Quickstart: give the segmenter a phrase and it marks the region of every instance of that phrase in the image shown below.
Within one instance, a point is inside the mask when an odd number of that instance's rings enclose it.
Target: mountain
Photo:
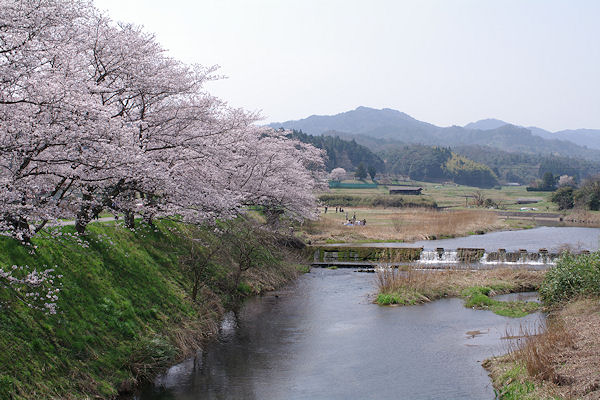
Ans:
[[[479,127],[474,129],[459,126],[441,127],[418,120],[402,112],[386,108],[381,110],[365,107],[359,107],[354,110],[330,116],[322,115],[314,115],[304,119],[270,124],[273,128],[299,129],[308,134],[338,136],[348,139],[355,139],[357,143],[364,145],[375,151],[380,150],[382,146],[397,146],[405,143],[444,146],[480,145],[492,147],[511,152],[522,152],[532,154],[551,154],[595,160],[600,160],[600,150],[583,147],[570,140],[574,135],[567,133],[547,138],[532,133],[531,129],[503,123],[504,121],[488,119],[476,122],[470,126]]]
[[[557,136],[556,137],[561,139],[570,141],[589,148],[600,149],[600,130],[594,129],[578,129],[576,130],[564,130],[553,133]]]
[[[600,149],[600,130],[594,129],[587,129],[565,130],[554,132],[548,131],[541,128],[531,126],[526,128],[531,131],[532,134],[547,139],[569,141],[578,145],[593,149]],[[510,124],[500,120],[494,119],[485,119],[470,123],[464,126],[467,129],[471,129],[488,130],[495,129],[504,125],[510,125]]]
[[[510,125],[510,124],[501,120],[495,119],[484,119],[474,122],[472,122],[464,126],[465,129],[469,129],[488,130],[495,129],[501,127],[505,125]]]
[[[434,125],[419,121],[402,112],[386,108],[379,110],[366,107],[359,107],[354,110],[330,116],[322,115],[313,115],[300,120],[268,124],[274,128],[280,128],[301,130],[305,133],[313,135],[320,135],[327,131],[337,131],[349,133],[356,133],[371,134],[371,136],[378,137],[397,131],[406,132],[426,132],[437,129]]]

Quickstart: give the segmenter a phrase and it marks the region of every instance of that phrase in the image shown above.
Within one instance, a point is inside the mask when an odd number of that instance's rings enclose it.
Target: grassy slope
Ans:
[[[177,257],[182,243],[171,230],[173,225],[159,224],[156,230],[148,227],[134,231],[92,223],[89,227],[88,248],[82,248],[75,238],[54,239],[50,237],[34,239],[34,243],[38,248],[34,256],[15,241],[5,238],[0,239],[0,264],[4,267],[14,264],[36,266],[57,266],[55,273],[63,275],[58,315],[46,316],[14,302],[10,308],[0,308],[0,398],[10,398],[11,393],[16,398],[82,398],[82,393],[107,397],[115,394],[116,387],[123,382],[135,382],[134,375],[144,375],[146,366],[160,366],[181,353],[175,335],[181,342],[181,326],[192,324],[199,337],[210,328],[210,324],[217,316],[191,303],[184,290],[186,282],[177,265]],[[68,234],[74,232],[69,226],[63,229]]]

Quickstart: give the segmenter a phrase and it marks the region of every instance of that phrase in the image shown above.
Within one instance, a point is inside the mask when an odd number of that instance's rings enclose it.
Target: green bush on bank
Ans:
[[[576,255],[566,252],[561,256],[556,265],[549,269],[541,286],[540,291],[540,297],[545,304],[550,305],[557,304],[571,299],[578,296],[600,296],[600,252],[596,252],[589,254],[582,254]]]
[[[437,203],[429,198],[420,196],[377,195],[367,196],[336,193],[327,193],[319,196],[319,201],[333,207],[337,206],[348,207],[414,207],[437,208]]]

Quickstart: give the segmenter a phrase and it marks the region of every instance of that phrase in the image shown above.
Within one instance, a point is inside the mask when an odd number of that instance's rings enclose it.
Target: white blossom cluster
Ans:
[[[40,271],[35,269],[31,270],[29,266],[21,266],[13,265],[12,267],[5,269],[0,268],[0,287],[10,291],[16,298],[24,303],[28,307],[44,311],[48,314],[56,314],[57,310],[56,302],[58,299],[59,290],[56,280],[62,278],[61,274],[57,276],[53,275],[54,269],[47,269]]]

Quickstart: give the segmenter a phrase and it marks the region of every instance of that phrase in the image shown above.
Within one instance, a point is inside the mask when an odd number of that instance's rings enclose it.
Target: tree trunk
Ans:
[[[153,215],[155,214],[148,212],[147,212],[143,214],[143,219],[148,225],[153,226]]]
[[[28,221],[21,217],[6,217],[7,222],[11,225],[14,229],[23,233],[21,240],[24,243],[30,243],[31,238]]]
[[[75,228],[77,232],[82,236],[85,232],[86,228],[91,219],[90,212],[90,207],[89,203],[93,197],[89,194],[85,192],[82,196],[82,203],[78,212],[76,216],[75,223]]]
[[[192,292],[192,301],[195,302],[196,300],[199,285],[199,281],[197,280],[196,279],[193,285]]]
[[[278,228],[280,216],[283,214],[283,210],[277,209],[271,209],[267,208],[265,211],[265,215],[267,222],[268,226],[275,230]]]
[[[129,210],[128,210],[124,212],[124,218],[125,226],[130,229],[134,229],[135,225],[135,223],[134,219],[135,215],[133,211]]]

